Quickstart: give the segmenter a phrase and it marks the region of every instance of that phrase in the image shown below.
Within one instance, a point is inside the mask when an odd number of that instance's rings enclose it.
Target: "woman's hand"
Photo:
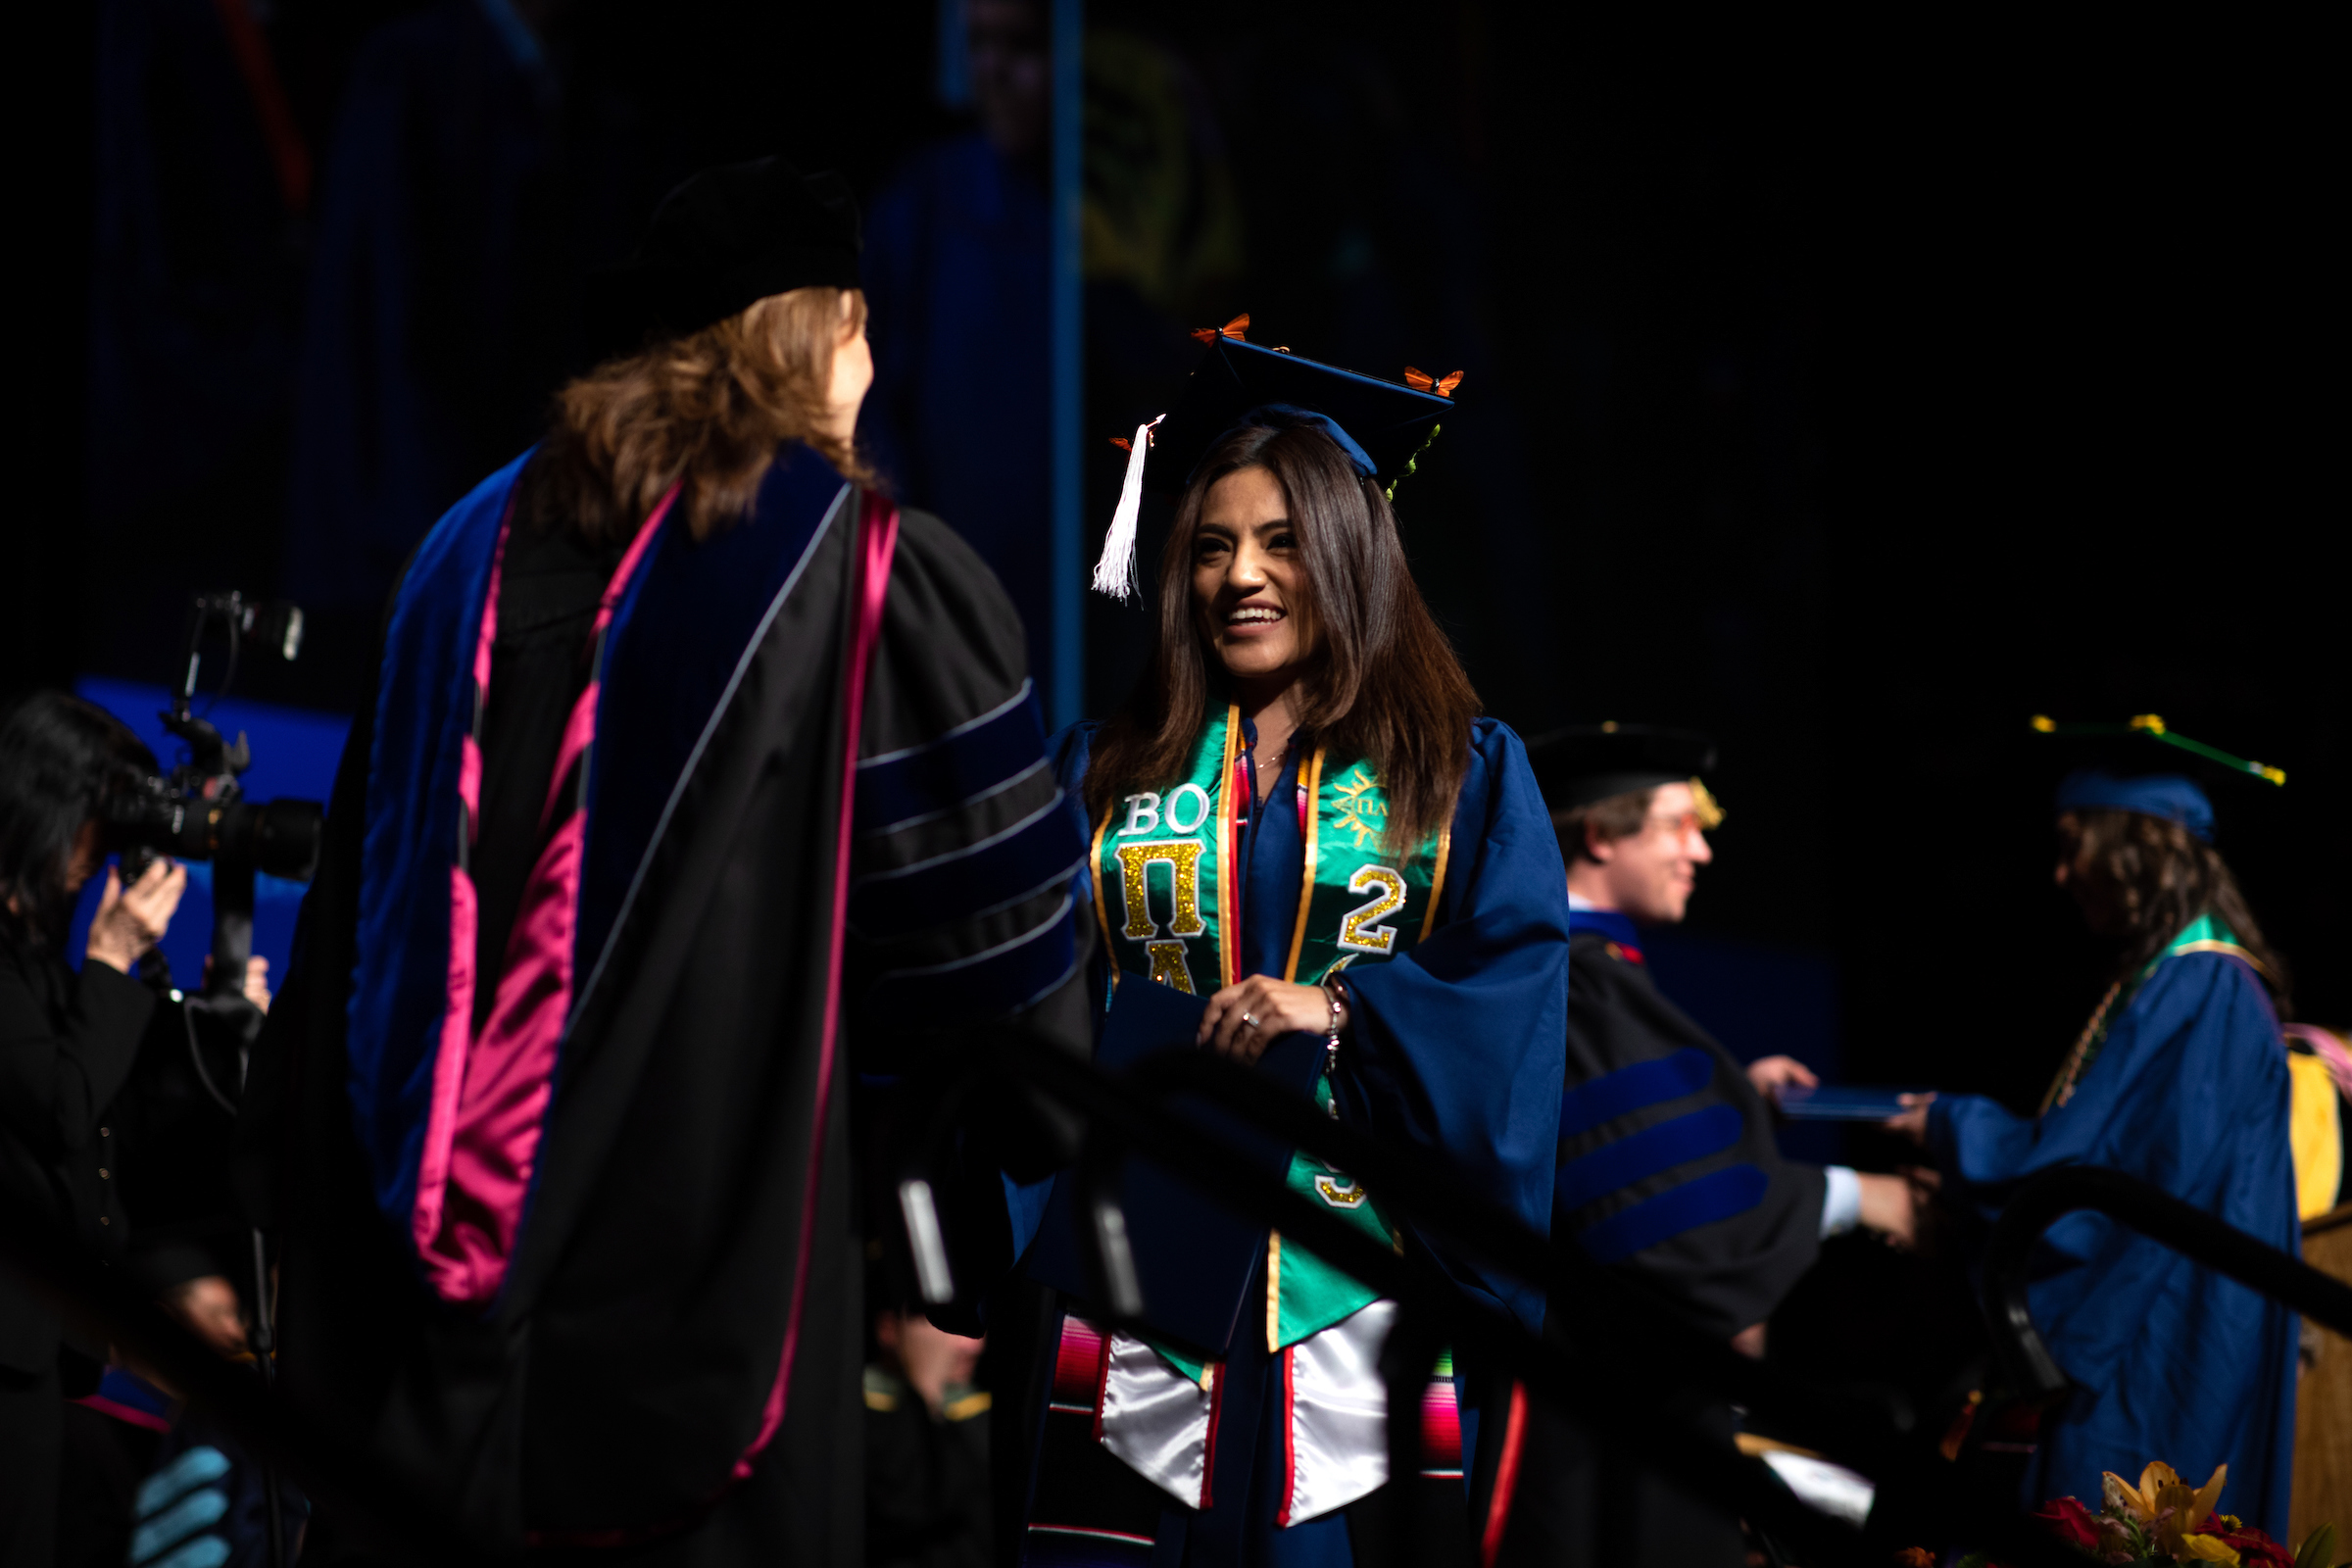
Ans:
[[[1257,974],[1217,992],[1209,1000],[1195,1043],[1252,1064],[1279,1034],[1296,1031],[1325,1034],[1331,1026],[1331,1011],[1325,992],[1319,987],[1288,982]]]
[[[1777,1105],[1786,1090],[1792,1085],[1807,1088],[1818,1087],[1818,1078],[1811,1070],[1795,1058],[1783,1054],[1761,1058],[1749,1064],[1745,1069],[1752,1086],[1762,1096]]]
[[[1908,1108],[1882,1123],[1884,1130],[1905,1137],[1924,1148],[1926,1144],[1929,1109],[1936,1097],[1934,1093],[1900,1095],[1899,1102]]]
[[[119,869],[110,866],[100,904],[91,923],[85,956],[128,975],[141,956],[162,939],[185,889],[188,874],[184,863],[159,858],[127,889],[122,888]]]

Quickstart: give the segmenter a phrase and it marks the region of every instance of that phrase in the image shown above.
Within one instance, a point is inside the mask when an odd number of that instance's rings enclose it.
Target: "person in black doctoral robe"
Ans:
[[[1615,725],[1561,731],[1531,744],[1531,758],[1568,862],[1571,972],[1553,1237],[1574,1242],[1692,1326],[1761,1355],[1764,1323],[1832,1235],[1864,1224],[1909,1244],[1915,1194],[1902,1178],[1787,1162],[1778,1152],[1769,1099],[1814,1075],[1787,1055],[1742,1064],[1655,988],[1642,949],[1640,925],[1680,922],[1721,812],[1698,775],[1713,765],[1713,745],[1689,732]],[[1746,1547],[1737,1519],[1538,1400],[1531,1408],[1504,1561],[1740,1567]],[[1689,1417],[1731,1438],[1731,1410],[1691,1405]]]
[[[1088,940],[1066,886],[1084,851],[1048,768],[1017,618],[988,570],[937,518],[895,509],[861,467],[850,437],[870,371],[857,273],[857,214],[843,186],[768,160],[702,173],[664,201],[639,258],[606,282],[607,318],[624,351],[562,391],[547,437],[452,509],[411,560],[387,618],[376,691],[359,715],[327,814],[327,844],[245,1101],[243,1190],[262,1205],[282,1261],[282,1388],[314,1417],[356,1439],[490,1548],[621,1548],[633,1563],[860,1562],[860,1280],[846,1105],[852,1084],[996,1026],[1081,1051],[1090,1025],[1073,984]],[[305,1563],[407,1561],[379,1524],[320,1497]],[[1006,1160],[1053,1159],[1054,1141],[1005,1107]]]

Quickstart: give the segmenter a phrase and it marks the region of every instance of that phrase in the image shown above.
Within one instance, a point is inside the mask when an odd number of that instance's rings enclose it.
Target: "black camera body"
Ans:
[[[189,743],[196,760],[165,776],[147,776],[125,781],[107,800],[104,816],[122,857],[124,881],[134,880],[155,858],[166,857],[188,860],[243,861],[261,873],[305,882],[315,873],[322,835],[323,808],[318,802],[290,798],[257,803],[244,798],[236,773],[251,760],[242,740],[231,749],[209,722],[167,715],[167,727]]]
[[[232,744],[192,709],[205,635],[218,624],[228,639],[227,688],[246,643],[257,642],[262,651],[291,662],[299,654],[303,625],[301,611],[291,605],[262,606],[230,593],[197,596],[192,600],[186,657],[172,706],[159,716],[167,730],[187,744],[189,759],[166,774],[125,778],[110,791],[101,808],[111,847],[120,854],[124,884],[134,881],[158,858],[213,862],[214,926],[210,993],[216,999],[239,999],[251,944],[255,873],[307,882],[316,871],[323,835],[323,805],[292,798],[256,803],[245,798],[239,780],[252,761],[243,734]]]

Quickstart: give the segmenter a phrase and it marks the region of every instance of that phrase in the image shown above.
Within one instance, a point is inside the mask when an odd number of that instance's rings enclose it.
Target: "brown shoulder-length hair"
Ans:
[[[1369,760],[1391,803],[1386,845],[1395,852],[1419,843],[1448,820],[1466,769],[1472,722],[1481,707],[1470,682],[1414,583],[1388,500],[1319,428],[1249,425],[1224,436],[1201,460],[1179,504],[1158,570],[1156,634],[1152,653],[1134,689],[1099,734],[1084,789],[1090,814],[1099,819],[1125,792],[1163,784],[1185,767],[1204,723],[1212,691],[1222,686],[1198,630],[1191,586],[1195,538],[1207,493],[1219,479],[1244,468],[1264,467],[1286,497],[1307,589],[1304,618],[1310,662],[1292,697],[1298,728],[1339,758]]]
[[[525,502],[529,519],[541,527],[569,527],[594,544],[626,543],[673,482],[682,487],[677,510],[697,539],[748,514],[780,445],[794,439],[813,448],[852,481],[870,486],[875,481],[851,445],[818,433],[826,413],[835,354],[843,334],[842,295],[850,294],[849,329],[862,332],[866,307],[861,291],[807,286],[763,299],[709,327],[606,362],[560,389]]]
[[[2059,817],[2059,855],[2107,885],[2124,927],[2120,973],[2128,976],[2159,955],[2188,923],[2207,912],[2229,928],[2235,942],[2251,955],[2282,1016],[2291,1016],[2288,967],[2267,941],[2231,872],[2215,848],[2178,822],[2138,812],[2104,808],[2073,810]]]

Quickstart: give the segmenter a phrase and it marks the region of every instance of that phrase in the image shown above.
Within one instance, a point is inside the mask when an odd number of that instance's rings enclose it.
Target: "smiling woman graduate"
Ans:
[[[1328,1038],[1315,1097],[1343,1121],[1446,1155],[1490,1198],[1547,1229],[1560,1083],[1568,914],[1557,846],[1517,735],[1477,713],[1476,695],[1412,582],[1387,491],[1450,409],[1446,399],[1221,337],[1215,339],[1173,415],[1140,435],[1099,586],[1124,578],[1134,501],[1145,479],[1180,495],[1156,588],[1156,642],[1136,688],[1106,722],[1077,724],[1053,743],[1064,787],[1085,802],[1092,846],[1085,873],[1104,935],[1096,995],[1155,983],[1205,999],[1197,1044],[1252,1062],[1289,1031]],[[1376,1511],[1400,1503],[1388,1482],[1380,1355],[1395,1306],[1272,1233],[1258,1246],[1229,1343],[1185,1348],[1097,1329],[1081,1302],[1059,1316],[1054,1373],[1034,1393],[1045,1413],[1023,1548],[1025,1562],[1351,1563],[1366,1550]],[[1459,1287],[1540,1326],[1542,1292],[1490,1274],[1417,1234],[1345,1174],[1295,1154],[1289,1183],[1399,1248],[1432,1255]],[[1478,1447],[1474,1387],[1460,1399],[1460,1448],[1423,1461],[1450,1489]],[[1439,1426],[1451,1426],[1460,1382],[1441,1373],[1431,1386]]]
[[[2034,1117],[2020,1117],[1981,1096],[1944,1096],[1889,1124],[1923,1141],[1943,1175],[1945,1194],[1989,1219],[2020,1185],[2042,1170],[2075,1163],[2113,1167],[2150,1182],[2275,1248],[2294,1253],[2299,1233],[2289,1136],[2289,1065],[2278,1018],[2286,978],[2214,844],[2215,808],[2188,768],[2266,790],[2285,775],[2173,735],[2151,714],[2125,726],[2084,726],[2105,762],[2069,773],[2056,792],[2057,878],[2095,933],[2118,946],[2114,980],[2060,1066]],[[2229,1465],[2221,1506],[2282,1538],[2288,1522],[2297,1328],[2291,1311],[2102,1215],[2084,1210],[2051,1225],[2035,1252],[2030,1305],[2055,1359],[2077,1386],[2029,1463],[2023,1500],[2100,1495],[2101,1476],[2158,1459],[2199,1476]]]

